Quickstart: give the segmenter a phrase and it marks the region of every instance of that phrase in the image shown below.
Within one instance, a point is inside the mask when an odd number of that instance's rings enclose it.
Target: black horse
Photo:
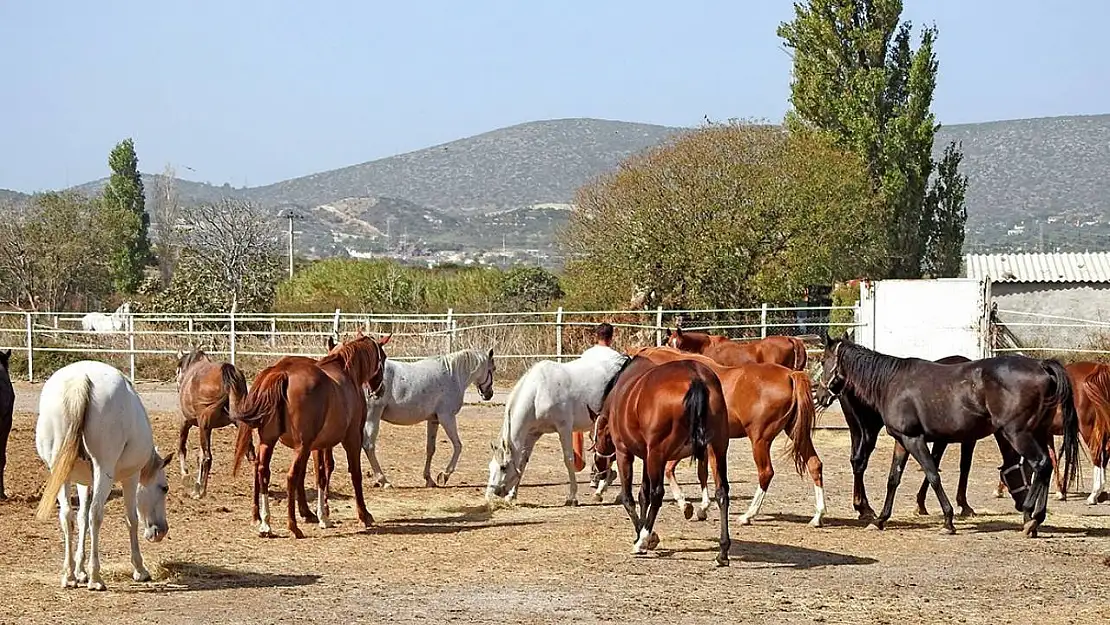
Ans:
[[[854,473],[853,496],[853,505],[861,520],[871,520],[876,516],[867,498],[864,477],[870,457],[876,445],[879,433],[883,427],[882,417],[875,411],[862,404],[851,391],[846,389],[839,396],[840,406],[850,433],[852,454],[850,459]],[[966,491],[976,441],[961,442],[961,456],[959,478],[956,501],[960,509],[960,516],[973,516],[974,511],[967,502]],[[820,408],[828,408],[834,397],[820,378],[815,388],[815,401]],[[917,514],[928,515],[925,503],[929,486],[928,479],[923,479],[917,495]],[[932,442],[931,453],[938,468],[948,443],[944,441]],[[937,360],[937,364],[956,364],[970,362],[968,357],[954,355]]]
[[[973,442],[993,433],[1003,458],[1000,477],[1009,486],[1017,509],[1024,512],[1024,533],[1033,538],[1045,518],[1052,466],[1048,456],[1054,410],[1062,408],[1064,431],[1063,458],[1065,483],[1078,474],[1079,428],[1070,381],[1064,368],[1056,359],[1039,361],[1022,356],[1009,355],[950,365],[914,358],[900,358],[875,352],[846,339],[826,340],[823,361],[824,384],[833,395],[850,391],[853,403],[881,416],[888,433],[898,442],[891,465],[884,508],[873,524],[881,529],[892,514],[893,501],[909,453],[922,466],[944,512],[946,533],[954,533],[953,509],[941,485],[937,464],[929,450],[927,442]]]
[[[4,483],[4,473],[6,465],[8,441],[13,421],[14,399],[14,390],[10,379],[9,368],[10,350],[0,351],[0,500],[7,499]]]

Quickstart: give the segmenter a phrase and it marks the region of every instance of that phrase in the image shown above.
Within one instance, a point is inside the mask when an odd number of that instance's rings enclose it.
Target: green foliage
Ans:
[[[625,162],[618,171],[580,189],[571,222],[562,235],[568,254],[568,285],[575,299],[606,307],[627,306],[633,296],[648,295],[642,305],[678,308],[713,308],[795,300],[809,284],[826,284],[870,271],[881,263],[883,250],[877,226],[880,215],[865,168],[856,156],[834,147],[821,136],[807,132],[787,132],[775,127],[732,123],[706,127],[690,133],[672,143]]]
[[[959,185],[954,178],[938,183],[939,192],[926,192],[934,167],[931,152],[938,125],[931,110],[938,66],[934,52],[936,28],[924,28],[918,49],[911,49],[911,23],[900,23],[903,3],[899,0],[810,0],[795,4],[795,19],[778,27],[778,33],[793,52],[792,112],[787,119],[791,126],[815,128],[829,134],[840,146],[853,150],[866,161],[874,188],[879,191],[885,204],[884,222],[889,256],[883,275],[894,278],[918,278],[924,270],[937,266],[937,259],[948,258],[956,237],[963,244],[963,193],[948,192]],[[952,145],[946,152],[954,176],[959,162],[959,151]],[[943,261],[941,267],[946,271],[950,263]]]
[[[968,182],[967,177],[958,171],[962,156],[956,144],[950,144],[945,149],[927,198],[927,214],[932,213],[931,235],[925,259],[925,272],[933,278],[958,277],[960,273],[967,215],[964,203]]]
[[[315,262],[279,286],[277,308],[283,311],[321,312],[337,309],[364,312],[392,312],[396,311],[441,313],[450,308],[460,312],[484,312],[497,309],[502,289],[503,273],[493,268],[446,268],[429,269],[403,266],[395,262],[383,260],[329,259]]]
[[[76,297],[98,300],[109,295],[110,289],[109,245],[103,223],[101,206],[78,194],[66,192],[39,194],[28,205],[10,209],[0,216],[0,244],[5,252],[0,257],[0,299],[5,304],[21,309],[55,311],[66,310]]]
[[[102,198],[105,220],[112,238],[112,281],[117,290],[124,293],[134,293],[143,280],[143,269],[151,259],[151,248],[148,232],[150,219],[145,209],[144,190],[133,141],[129,138],[115,145],[109,157],[109,163],[112,173],[104,189]]]
[[[235,302],[235,296],[231,288],[227,286],[219,266],[210,262],[192,250],[186,249],[180,254],[170,286],[151,298],[147,306],[152,312],[207,313],[227,313]],[[252,259],[249,271],[245,275],[246,283],[237,303],[237,310],[241,312],[266,312],[271,310],[276,296],[277,286],[283,275],[281,260],[278,256],[260,256]]]
[[[564,294],[558,276],[543,268],[532,266],[517,266],[508,271],[505,275],[501,285],[500,298],[502,307],[516,311],[541,311],[550,310],[556,301],[562,298]]]
[[[834,287],[831,294],[832,304],[835,310],[830,311],[828,334],[830,338],[840,338],[850,329],[855,320],[855,314],[853,310],[835,308],[840,307],[855,306],[860,300],[860,288],[858,284],[847,284],[841,283]]]

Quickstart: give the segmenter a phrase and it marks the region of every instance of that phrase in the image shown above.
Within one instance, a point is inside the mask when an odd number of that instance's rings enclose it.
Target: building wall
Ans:
[[[992,300],[1000,311],[997,315],[1024,347],[1052,347],[1082,349],[1092,347],[1092,343],[1102,337],[1104,342],[1110,338],[1110,326],[1092,326],[1068,328],[1045,326],[1020,326],[1015,323],[1043,323],[1078,324],[1082,322],[1045,319],[1022,315],[1006,314],[1006,310],[1063,316],[1092,321],[1110,322],[1110,283],[1016,283],[996,282],[991,285]]]

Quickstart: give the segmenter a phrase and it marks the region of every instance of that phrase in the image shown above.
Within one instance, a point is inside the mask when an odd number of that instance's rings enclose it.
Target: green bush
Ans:
[[[828,334],[830,338],[840,338],[850,329],[855,321],[854,311],[850,309],[833,309],[830,314],[830,322]],[[859,302],[860,296],[860,288],[858,284],[837,284],[832,291],[831,295],[832,301],[832,306],[837,307],[855,306]]]

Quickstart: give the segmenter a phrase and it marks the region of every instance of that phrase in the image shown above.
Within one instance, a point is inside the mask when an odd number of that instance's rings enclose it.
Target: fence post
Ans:
[[[453,308],[448,308],[446,318],[447,340],[447,348],[446,352],[450,353],[454,351],[454,342],[455,338],[453,314]]]
[[[271,348],[276,348],[276,318],[271,317],[270,322],[271,327],[270,332],[270,339],[269,343]]]
[[[192,316],[187,319],[187,326],[189,337],[189,343],[193,345],[195,331],[194,324],[194,320]]]
[[[134,322],[134,315],[129,313],[128,316],[128,334],[129,356],[129,360],[130,380],[134,383],[136,379],[136,366],[135,345]]]
[[[766,302],[763,302],[761,310],[761,338],[767,338],[767,327],[768,305]]]
[[[237,303],[233,303],[229,316],[229,358],[232,365],[236,365],[236,323],[235,318]]]
[[[657,347],[662,346],[663,342],[663,307],[658,305],[656,313],[656,324],[655,341]]]
[[[33,320],[31,312],[27,312],[25,317],[26,323],[26,338],[27,360],[27,366],[28,382],[34,382],[33,369]]]
[[[559,306],[556,313],[556,353],[558,362],[562,362],[563,348],[563,307]]]
[[[332,332],[334,337],[338,342],[339,336],[339,328],[341,312],[340,308],[335,309],[332,327]]]

